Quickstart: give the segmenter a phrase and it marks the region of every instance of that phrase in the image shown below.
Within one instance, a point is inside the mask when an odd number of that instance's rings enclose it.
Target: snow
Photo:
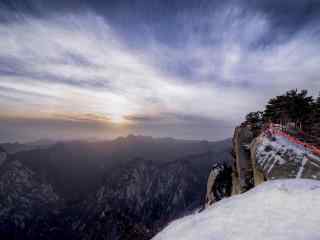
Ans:
[[[216,181],[217,176],[219,175],[222,170],[223,172],[224,167],[223,166],[218,164],[214,164],[214,165],[211,170],[209,176],[207,183],[207,187],[206,202],[206,206],[208,206],[212,204],[212,203],[216,201],[214,194],[212,190],[213,187]]]
[[[293,177],[300,178],[308,178],[308,174],[304,176],[304,171],[307,165],[311,165],[317,168],[312,170],[319,172],[320,164],[320,157],[314,154],[306,148],[300,145],[296,144],[281,136],[274,136],[272,139],[261,134],[259,141],[259,145],[256,151],[256,162],[257,166],[265,172],[267,176],[271,178],[274,177],[273,172],[275,168],[282,171],[281,177],[289,178]],[[290,169],[294,171],[289,175]],[[288,173],[285,173],[285,170],[288,170]]]
[[[152,239],[155,240],[258,240],[320,240],[320,234],[319,228],[320,224],[320,181],[305,179],[288,179],[284,180],[276,180],[266,182],[243,194],[231,197],[223,200],[202,212],[191,215],[175,221]]]
[[[308,158],[304,157],[302,161],[301,165],[297,174],[296,178],[301,178],[302,174],[304,170],[304,167],[308,160]]]

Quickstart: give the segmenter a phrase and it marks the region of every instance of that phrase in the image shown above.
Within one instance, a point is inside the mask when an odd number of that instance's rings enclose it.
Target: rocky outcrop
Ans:
[[[207,207],[211,205],[225,197],[229,197],[231,194],[232,184],[232,180],[231,176],[232,172],[232,168],[225,164],[217,163],[215,163],[212,167],[208,178],[207,187],[206,200],[205,207]]]
[[[240,126],[235,129],[233,140],[233,153],[234,157],[233,166],[233,175],[232,173],[233,184],[232,195],[242,193],[248,190],[253,187],[253,168],[251,158],[250,149],[250,145],[254,137],[253,133],[248,126]]]
[[[207,190],[205,202],[205,208],[224,198],[233,195],[242,193],[250,189],[254,186],[253,171],[253,165],[251,159],[250,145],[254,138],[254,134],[248,126],[242,125],[234,129],[234,136],[232,140],[233,146],[231,153],[233,157],[233,161],[231,167],[225,164],[216,163],[212,166],[207,182]]]
[[[53,190],[51,186],[45,183],[39,181],[35,173],[20,162],[7,159],[7,156],[2,153],[2,165],[0,169],[0,239],[49,239],[44,236],[52,230],[51,234],[54,234],[54,230],[50,229],[50,225],[51,217],[57,214],[56,210],[58,209],[59,202],[59,198]]]
[[[251,145],[252,161],[255,165],[255,185],[259,184],[263,180],[270,180],[286,178],[307,178],[320,180],[320,157],[314,154],[302,146],[290,142],[284,137],[279,136],[273,137],[269,137],[263,134],[261,134]]]
[[[257,185],[258,185],[265,181],[277,179],[296,178],[320,179],[320,156],[317,156],[302,145],[296,144],[288,139],[284,136],[276,135],[270,135],[263,132],[256,137],[255,137],[249,126],[243,124],[235,129],[233,141],[233,155],[234,159],[233,164],[233,178],[232,180],[233,190],[232,194],[237,194],[242,193]]]

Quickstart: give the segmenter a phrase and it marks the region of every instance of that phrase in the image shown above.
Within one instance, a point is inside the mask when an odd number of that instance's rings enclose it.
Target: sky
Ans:
[[[0,0],[0,141],[30,141],[39,139],[112,138],[122,135],[134,134],[191,139],[217,140],[231,137],[235,126],[240,123],[248,112],[261,110],[270,98],[291,89],[308,89],[310,94],[317,96],[320,88],[319,70],[320,60],[320,0],[199,0],[195,1],[181,0],[90,0],[28,0]]]

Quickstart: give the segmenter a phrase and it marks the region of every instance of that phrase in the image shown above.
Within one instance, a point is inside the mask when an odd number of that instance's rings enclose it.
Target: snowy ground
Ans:
[[[272,240],[320,240],[320,181],[301,179],[292,179],[290,180],[279,180],[269,181],[243,194],[232,197],[221,201],[200,213],[188,216],[173,222],[161,232],[152,239],[155,240]]]

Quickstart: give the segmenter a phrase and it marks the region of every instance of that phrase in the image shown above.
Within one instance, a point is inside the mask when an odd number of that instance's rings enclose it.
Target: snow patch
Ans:
[[[308,158],[304,157],[302,161],[301,165],[297,174],[296,178],[301,178],[302,175],[304,170],[304,167],[308,160]]]
[[[320,233],[319,229],[320,221],[320,181],[305,179],[288,179],[286,180],[276,180],[266,182],[243,194],[232,197],[221,201],[200,213],[194,214],[175,221],[152,239],[154,240],[258,240],[316,240],[320,239]]]
[[[274,178],[273,171],[276,167],[279,171],[279,165],[283,172],[282,177],[285,178],[293,177],[298,178],[302,177],[305,168],[309,163],[318,168],[320,167],[315,165],[320,162],[320,157],[315,155],[306,148],[297,144],[294,144],[284,137],[280,136],[275,136],[271,138],[261,135],[261,140],[256,150],[256,163],[257,167],[264,171],[268,177]],[[289,171],[292,174],[288,175]],[[294,170],[294,172],[291,171]]]

